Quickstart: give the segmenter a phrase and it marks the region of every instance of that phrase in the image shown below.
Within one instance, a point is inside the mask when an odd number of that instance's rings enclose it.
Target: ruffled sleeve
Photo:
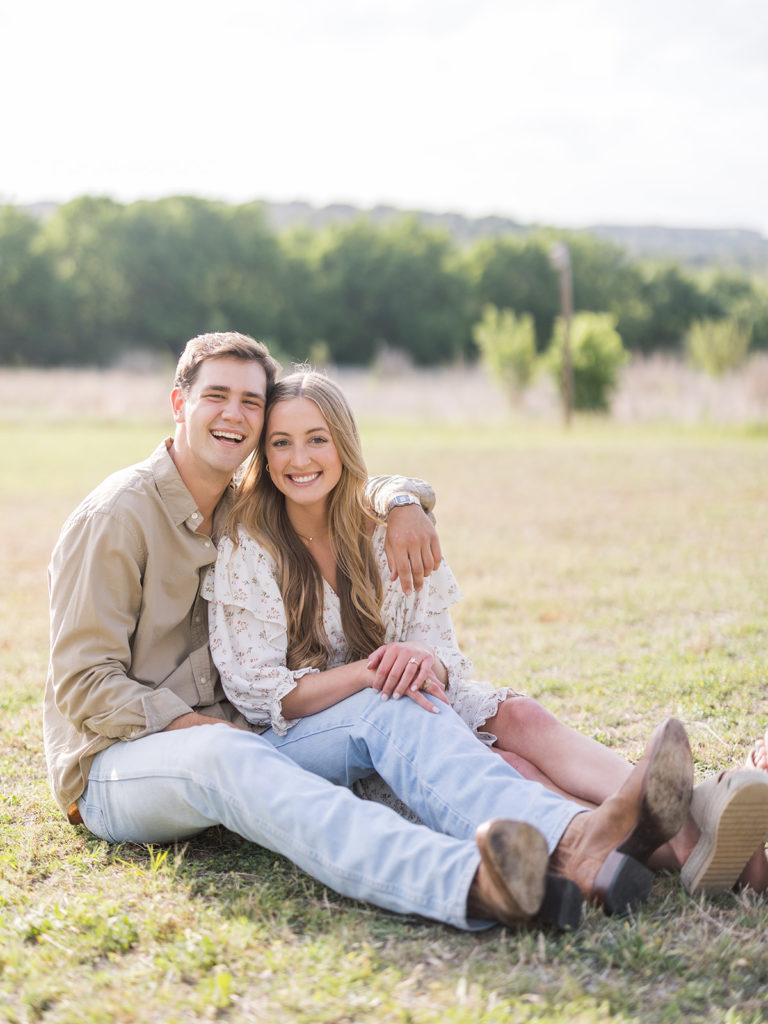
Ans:
[[[373,539],[374,549],[382,574],[383,591],[382,616],[386,631],[385,642],[417,641],[431,646],[447,669],[449,697],[451,686],[471,676],[473,671],[472,662],[459,650],[449,609],[462,597],[457,581],[447,563],[444,559],[436,570],[426,579],[421,591],[405,596],[398,580],[390,581],[384,548],[385,529],[380,526],[374,532]]]
[[[203,581],[202,594],[209,602],[210,649],[228,699],[252,724],[272,728],[277,735],[284,735],[295,721],[283,718],[281,701],[296,685],[297,680],[314,669],[289,670],[286,665],[287,627],[284,607],[276,576],[276,566],[272,556],[242,529],[236,546],[228,537],[219,542],[218,557]]]

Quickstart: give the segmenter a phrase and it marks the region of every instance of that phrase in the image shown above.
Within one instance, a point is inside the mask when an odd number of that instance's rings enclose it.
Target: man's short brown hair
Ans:
[[[199,335],[188,341],[177,364],[174,383],[184,394],[188,393],[194,382],[202,364],[205,360],[228,357],[260,363],[265,371],[268,396],[274,384],[281,366],[270,354],[266,346],[249,336],[235,332],[214,332]]]

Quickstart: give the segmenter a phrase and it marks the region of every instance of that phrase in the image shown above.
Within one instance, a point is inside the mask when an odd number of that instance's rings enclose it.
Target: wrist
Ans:
[[[389,513],[398,508],[406,507],[410,505],[417,505],[422,508],[419,498],[414,494],[407,492],[400,492],[392,497],[387,504],[386,509],[386,514],[389,515]]]

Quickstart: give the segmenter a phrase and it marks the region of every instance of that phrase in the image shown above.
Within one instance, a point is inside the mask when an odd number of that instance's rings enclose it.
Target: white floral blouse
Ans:
[[[282,717],[281,701],[303,675],[316,669],[289,670],[286,666],[287,624],[273,557],[242,529],[237,546],[227,537],[220,542],[217,560],[204,578],[202,594],[209,602],[210,645],[227,697],[253,725],[283,735],[296,722]],[[385,642],[419,641],[431,646],[448,671],[447,695],[458,714],[486,743],[493,743],[496,737],[479,731],[479,727],[496,713],[499,703],[516,691],[471,680],[472,664],[458,649],[449,608],[461,598],[459,587],[445,560],[426,581],[421,591],[405,596],[398,581],[391,581],[384,549],[385,526],[377,526],[372,540],[383,583],[382,617],[385,624]],[[333,653],[329,669],[346,662],[348,649],[342,629],[339,599],[328,583],[324,582],[323,624]]]
[[[203,595],[209,602],[211,649],[227,697],[251,723],[284,735],[295,722],[283,717],[282,701],[301,677],[316,669],[291,670],[286,667],[287,633],[286,615],[273,558],[243,529],[237,547],[226,537],[220,543],[216,563],[209,569],[203,584]],[[376,526],[373,537],[374,549],[381,573],[383,589],[382,615],[385,626],[385,643],[414,640],[431,645],[450,676],[446,692],[459,715],[475,732],[485,720],[495,715],[500,702],[516,691],[470,680],[472,664],[459,648],[451,619],[451,606],[462,598],[453,572],[444,559],[419,591],[406,596],[397,581],[391,582],[384,548],[385,526]],[[332,650],[330,669],[346,663],[348,649],[341,626],[340,599],[324,580],[323,624]],[[495,735],[477,733],[487,742],[495,742]]]

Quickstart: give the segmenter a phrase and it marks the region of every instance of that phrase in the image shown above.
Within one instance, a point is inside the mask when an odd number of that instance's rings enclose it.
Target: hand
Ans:
[[[394,508],[388,514],[385,542],[385,551],[392,581],[399,578],[405,595],[411,594],[413,584],[417,591],[422,588],[424,581],[441,562],[442,556],[439,539],[434,525],[421,507],[413,504]]]
[[[386,644],[374,651],[368,660],[367,668],[375,672],[371,687],[381,693],[381,700],[398,699],[405,694],[426,710],[436,713],[438,709],[424,696],[424,692],[446,704],[450,703],[446,696],[444,683],[437,677],[437,673],[445,674],[445,668],[429,647],[409,642]]]
[[[244,727],[235,724],[225,719],[201,714],[193,711],[183,714],[170,722],[162,731],[171,731],[203,725],[225,724],[236,729],[243,729]]]

